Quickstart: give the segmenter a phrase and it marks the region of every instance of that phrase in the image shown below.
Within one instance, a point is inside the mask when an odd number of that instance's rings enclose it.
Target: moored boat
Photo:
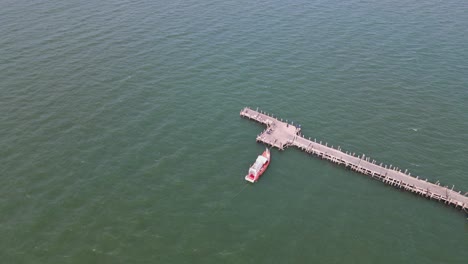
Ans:
[[[253,183],[257,181],[267,168],[269,166],[270,160],[270,152],[268,148],[262,153],[263,154],[258,156],[254,164],[249,168],[249,172],[248,173],[245,177],[246,180]]]

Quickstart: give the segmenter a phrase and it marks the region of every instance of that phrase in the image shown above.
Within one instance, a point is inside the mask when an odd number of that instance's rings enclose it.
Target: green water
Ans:
[[[244,105],[259,108],[302,125],[303,134],[404,169],[419,176],[468,192],[468,73],[468,20],[465,1],[277,1],[161,1],[6,1],[0,2],[0,263],[465,263],[468,258],[468,224],[465,213],[392,188],[294,149],[272,152],[272,162],[266,174],[253,186],[242,178],[263,147],[254,140],[263,127],[238,116]]]

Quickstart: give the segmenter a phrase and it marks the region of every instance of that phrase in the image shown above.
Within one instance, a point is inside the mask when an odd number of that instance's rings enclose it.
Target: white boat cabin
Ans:
[[[258,172],[259,172],[262,167],[268,160],[266,157],[259,155],[261,156],[258,156],[254,164],[250,167],[249,171],[249,175],[252,175],[256,177]]]

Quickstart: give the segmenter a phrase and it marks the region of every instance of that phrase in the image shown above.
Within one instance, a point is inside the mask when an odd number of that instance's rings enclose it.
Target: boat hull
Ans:
[[[245,180],[249,182],[253,183],[257,182],[262,175],[266,170],[268,167],[270,163],[270,152],[267,148],[259,157],[264,157],[266,161],[264,163],[258,171],[255,171],[255,173],[250,173],[245,176]],[[251,169],[252,169],[254,165],[252,165]]]

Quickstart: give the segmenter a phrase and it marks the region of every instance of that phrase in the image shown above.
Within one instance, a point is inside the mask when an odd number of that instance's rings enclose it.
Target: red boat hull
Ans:
[[[245,181],[246,180],[253,183],[257,181],[267,169],[270,163],[270,151],[267,149],[258,157],[256,162],[258,162],[260,160],[261,162],[264,161],[263,165],[257,170],[253,169],[256,164],[252,165],[252,166],[249,171],[249,175],[248,173],[245,177]],[[260,158],[263,157],[265,158]]]

